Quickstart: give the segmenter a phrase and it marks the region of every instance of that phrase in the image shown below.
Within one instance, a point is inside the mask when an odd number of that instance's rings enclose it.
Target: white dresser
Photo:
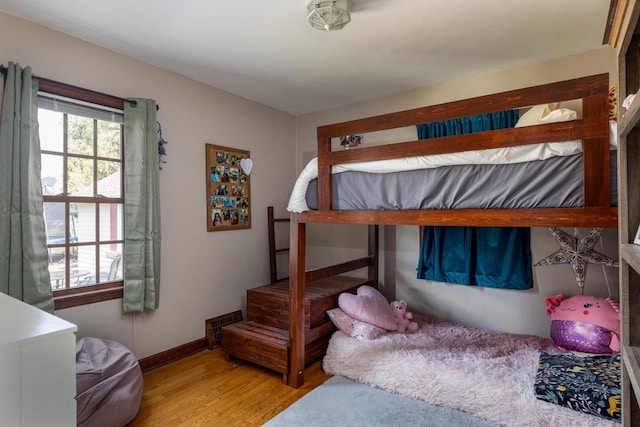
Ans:
[[[7,427],[70,427],[76,425],[75,333],[77,326],[4,294],[0,292],[0,426]]]

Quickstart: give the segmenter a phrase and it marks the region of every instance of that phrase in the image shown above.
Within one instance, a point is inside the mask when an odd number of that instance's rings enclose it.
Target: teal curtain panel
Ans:
[[[452,283],[511,289],[528,289],[533,287],[529,228],[501,227],[439,227],[427,226],[423,228],[417,273],[417,277],[421,279]],[[518,109],[416,125],[419,139],[425,139],[514,127],[519,117]]]

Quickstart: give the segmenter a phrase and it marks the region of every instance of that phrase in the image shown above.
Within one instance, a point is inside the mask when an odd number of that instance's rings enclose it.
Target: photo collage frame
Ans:
[[[207,232],[251,228],[250,183],[250,169],[251,163],[249,151],[210,144],[206,144],[207,214]]]

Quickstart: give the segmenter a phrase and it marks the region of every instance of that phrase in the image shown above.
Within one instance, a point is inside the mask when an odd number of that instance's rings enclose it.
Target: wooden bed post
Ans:
[[[331,164],[328,164],[325,159],[331,154],[331,137],[329,137],[324,135],[319,127],[317,132],[318,144],[318,211],[327,211],[332,209],[332,187]]]
[[[274,214],[274,210],[272,206],[268,206],[267,210],[268,228],[269,251],[270,273],[270,283],[272,284],[277,282],[277,269],[276,250],[274,222],[275,222]]]
[[[305,354],[305,324],[304,320],[305,310],[304,298],[305,294],[306,238],[306,224],[297,221],[297,215],[294,214],[290,229],[290,266],[289,285],[290,303],[289,312],[290,316],[289,325],[289,341],[290,345],[288,370],[288,385],[294,388],[300,387],[304,382]]]
[[[377,289],[379,282],[378,272],[379,262],[379,225],[368,225],[368,254],[371,262],[368,268],[368,279],[372,286]]]
[[[583,99],[583,121],[596,121],[598,129],[595,137],[584,137],[583,142],[583,182],[584,206],[610,206],[610,157],[609,134],[609,125],[606,118],[608,110],[608,93],[603,93],[596,95],[588,96]],[[608,78],[605,84],[608,88]]]

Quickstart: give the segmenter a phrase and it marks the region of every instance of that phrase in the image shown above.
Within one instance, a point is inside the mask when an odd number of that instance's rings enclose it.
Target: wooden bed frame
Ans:
[[[617,227],[617,208],[610,206],[610,161],[608,105],[609,74],[596,75],[489,95],[318,127],[318,210],[292,214],[290,244],[290,320],[289,324],[290,358],[288,384],[296,388],[304,384],[304,303],[305,283],[313,272],[305,272],[306,223],[369,224],[369,257],[341,265],[340,273],[368,266],[369,279],[377,284],[377,267],[378,225],[505,226],[538,227]],[[579,139],[583,140],[583,207],[576,208],[427,210],[388,210],[346,211],[332,210],[331,166],[340,164],[503,147]],[[583,116],[580,120],[430,139],[428,144],[422,141],[412,141],[340,151],[331,151],[331,138],[410,126],[425,123],[573,99],[582,99]]]

